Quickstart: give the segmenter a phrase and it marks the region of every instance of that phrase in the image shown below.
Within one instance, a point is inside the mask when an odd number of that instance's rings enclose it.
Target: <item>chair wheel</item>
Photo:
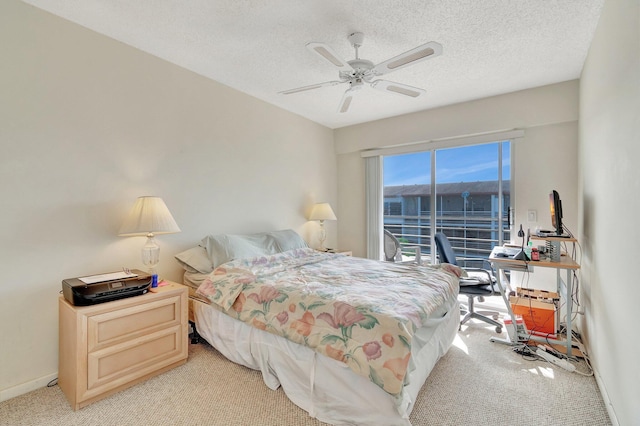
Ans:
[[[496,333],[501,334],[502,332],[502,327],[498,326],[495,329]]]

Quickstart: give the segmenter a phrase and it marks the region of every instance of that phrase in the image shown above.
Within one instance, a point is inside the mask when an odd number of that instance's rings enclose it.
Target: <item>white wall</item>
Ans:
[[[535,230],[536,225],[545,228],[550,227],[548,195],[552,189],[557,189],[562,197],[567,225],[577,233],[577,203],[578,81],[571,81],[401,116],[339,129],[335,131],[336,149],[338,153],[338,202],[341,207],[342,216],[338,222],[339,245],[353,250],[355,255],[366,256],[366,218],[364,188],[364,161],[359,154],[362,150],[382,147],[515,129],[525,129],[525,137],[516,141],[514,150],[515,164],[513,178],[515,182],[515,223]],[[554,286],[555,281],[550,283],[542,270],[532,275],[532,284],[540,282],[540,287]],[[527,212],[530,208],[537,211],[537,222],[527,222]]]
[[[640,156],[640,2],[636,0],[608,0],[605,4],[581,77],[580,103],[580,142],[579,147],[580,173],[581,239],[584,251],[581,274],[585,317],[582,329],[586,337],[600,386],[615,424],[626,425],[640,425],[640,369],[638,359],[640,348],[636,325],[638,308],[636,266],[640,236],[638,225],[640,174],[638,163]]]
[[[164,198],[183,233],[157,236],[161,249],[160,275],[180,282],[182,271],[172,255],[193,246],[208,233],[229,232],[244,233],[293,227],[315,246],[317,225],[305,219],[313,202],[329,201],[340,218],[337,202],[337,167],[331,130],[15,0],[0,1],[0,235],[0,396],[3,400],[45,384],[57,373],[57,301],[62,279],[130,267],[142,268],[139,252],[145,238],[123,238],[116,235],[124,217],[139,195],[156,195]],[[327,222],[328,246],[335,246],[337,223]]]

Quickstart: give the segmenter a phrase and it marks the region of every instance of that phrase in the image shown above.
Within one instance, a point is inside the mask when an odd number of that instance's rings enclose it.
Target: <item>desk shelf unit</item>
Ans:
[[[573,310],[573,283],[572,274],[581,267],[574,259],[567,255],[562,255],[557,262],[545,257],[538,261],[526,261],[509,258],[498,257],[497,253],[502,249],[496,246],[490,255],[489,260],[495,269],[501,294],[513,324],[516,324],[516,319],[503,285],[502,280],[504,270],[519,271],[532,271],[534,267],[552,268],[556,269],[556,285],[560,300],[564,302],[566,313],[566,326],[567,334],[566,339],[560,339],[560,335],[554,339],[554,347],[559,348],[569,356],[573,356],[574,352],[572,344],[572,321],[571,314]],[[548,344],[548,338],[534,335],[521,335],[515,333],[508,339],[491,338],[492,341],[514,345],[530,340],[540,341]],[[532,239],[559,246],[563,243],[572,244],[574,249],[577,241],[574,237],[532,237]],[[561,314],[560,306],[556,311],[556,327],[560,326]],[[563,270],[566,274],[566,280],[562,275]]]

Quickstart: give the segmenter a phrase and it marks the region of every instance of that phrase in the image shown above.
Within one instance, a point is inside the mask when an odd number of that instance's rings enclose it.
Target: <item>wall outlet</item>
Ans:
[[[528,222],[537,222],[537,211],[535,210],[528,210],[527,214],[527,218]]]

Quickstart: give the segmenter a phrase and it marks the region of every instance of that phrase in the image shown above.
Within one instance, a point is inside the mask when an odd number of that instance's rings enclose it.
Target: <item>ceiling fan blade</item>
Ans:
[[[424,60],[438,56],[442,54],[442,45],[436,42],[429,42],[408,51],[383,62],[375,66],[372,71],[376,75],[382,75],[420,62]]]
[[[279,92],[277,93],[286,95],[315,89],[323,87],[336,85],[341,84],[346,82],[343,81],[329,81],[327,82],[319,83],[302,87],[296,88],[291,89]]]
[[[340,113],[344,113],[348,112],[351,103],[356,90],[352,90],[351,88],[346,90],[343,96],[339,106],[338,111]]]
[[[324,43],[316,42],[311,42],[306,45],[308,49],[322,57],[324,59],[328,61],[333,65],[340,71],[351,71],[354,69],[338,55],[335,52],[331,47]]]
[[[426,91],[424,89],[418,88],[404,84],[394,82],[385,80],[377,80],[371,83],[371,87],[375,89],[383,91],[390,92],[415,98],[426,94]]]

